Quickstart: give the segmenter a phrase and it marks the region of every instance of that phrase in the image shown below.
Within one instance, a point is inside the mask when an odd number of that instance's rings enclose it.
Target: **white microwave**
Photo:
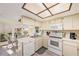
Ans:
[[[58,23],[60,24],[52,24],[48,27],[50,27],[50,30],[62,30],[63,26],[62,27],[62,23]]]
[[[61,32],[50,32],[49,36],[58,37],[62,38],[63,37],[63,33]]]

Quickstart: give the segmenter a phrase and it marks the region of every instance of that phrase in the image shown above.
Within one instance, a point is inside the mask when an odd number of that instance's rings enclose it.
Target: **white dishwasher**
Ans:
[[[31,38],[23,38],[19,40],[19,43],[23,44],[22,45],[22,55],[25,56],[29,56],[35,53],[35,39]]]

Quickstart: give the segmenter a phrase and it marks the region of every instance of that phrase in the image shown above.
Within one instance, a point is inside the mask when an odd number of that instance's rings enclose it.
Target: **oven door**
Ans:
[[[48,46],[59,50],[62,50],[62,40],[58,38],[50,38],[48,44]]]

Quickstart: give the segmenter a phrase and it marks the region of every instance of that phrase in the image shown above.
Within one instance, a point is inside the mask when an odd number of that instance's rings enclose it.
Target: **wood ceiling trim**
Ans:
[[[49,8],[47,8],[47,6],[43,3],[42,3],[52,16],[54,15],[50,12]]]
[[[47,10],[47,9],[51,9],[50,8],[55,6],[59,4],[60,3],[56,3],[56,4],[48,8],[47,8],[44,10],[36,14],[39,14]],[[45,5],[46,4],[42,3],[43,4]]]
[[[70,3],[69,9],[58,13],[52,15],[54,16],[59,14],[64,13],[71,10],[72,3]],[[42,18],[44,19],[52,16],[47,16],[49,17]]]
[[[42,19],[43,19],[53,16],[66,12],[71,10],[72,3],[70,3],[69,9],[55,14],[52,14],[50,10],[49,9],[61,3],[58,3],[48,8],[46,6],[43,2],[42,4],[46,7],[46,9],[36,14],[32,12],[25,8],[23,7],[27,4],[25,2],[22,7],[22,9],[23,9],[39,17]],[[37,15],[45,11],[48,10],[49,11],[51,15],[43,18],[44,17],[38,16],[40,15]]]
[[[57,4],[50,6],[52,7],[47,8],[49,9],[61,3],[56,3]]]
[[[72,4],[71,2],[70,4],[69,11],[70,11]]]
[[[42,19],[43,19],[43,18],[36,14],[32,12],[25,8],[23,7],[27,4],[25,2],[22,7],[22,9],[23,9],[39,17]]]

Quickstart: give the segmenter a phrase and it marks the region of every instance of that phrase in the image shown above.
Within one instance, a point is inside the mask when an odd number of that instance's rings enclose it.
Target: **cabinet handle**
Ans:
[[[23,41],[22,44],[22,56],[24,56],[24,52]]]

